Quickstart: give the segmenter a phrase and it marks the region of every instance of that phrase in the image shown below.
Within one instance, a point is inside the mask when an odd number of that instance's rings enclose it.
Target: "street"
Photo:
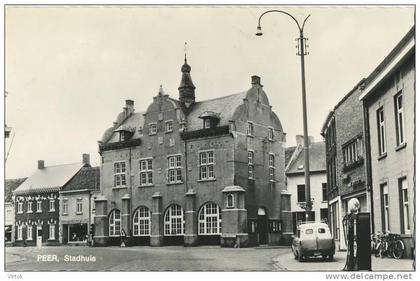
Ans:
[[[325,262],[320,259],[311,259],[301,263],[295,260],[289,247],[271,247],[249,248],[221,248],[217,246],[185,247],[180,246],[164,247],[111,247],[97,248],[70,246],[36,248],[32,247],[6,247],[6,271],[339,271],[345,266],[345,252],[337,252],[333,262]],[[374,271],[401,271],[412,270],[412,260],[381,259],[372,257],[372,266]]]

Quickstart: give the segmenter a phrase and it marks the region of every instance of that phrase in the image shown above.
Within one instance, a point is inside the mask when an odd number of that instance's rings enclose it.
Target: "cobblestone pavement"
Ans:
[[[181,246],[165,247],[113,247],[95,248],[74,246],[70,247],[61,246],[40,248],[30,247],[6,247],[6,271],[275,271],[280,269],[273,262],[273,258],[290,250],[289,248],[243,248],[239,249],[229,248],[221,248],[217,246],[206,246],[186,248]],[[97,258],[95,262],[65,262],[65,255],[76,256],[80,255],[87,256],[91,255]],[[59,261],[38,261],[38,255],[56,255]]]
[[[322,258],[311,258],[300,262],[294,259],[294,254],[290,251],[288,251],[273,259],[277,267],[283,270],[288,271],[340,271],[344,268],[346,260],[346,252],[342,251],[335,254],[333,261],[323,261]],[[372,255],[372,271],[414,271],[413,266],[413,260],[407,259],[403,259],[399,260],[388,258],[377,258]]]

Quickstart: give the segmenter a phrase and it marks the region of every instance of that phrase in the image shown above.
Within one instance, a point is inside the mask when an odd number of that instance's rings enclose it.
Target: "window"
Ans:
[[[268,131],[268,138],[270,141],[274,140],[274,129],[273,128],[269,128]]]
[[[109,236],[114,237],[118,236],[120,235],[121,227],[121,218],[120,211],[116,209],[112,211],[109,216]]]
[[[402,212],[401,213],[401,232],[405,234],[410,234],[410,223],[409,202],[408,193],[407,180],[406,178],[402,178],[398,180],[398,181],[400,193],[400,204]]]
[[[145,160],[140,160],[140,185],[143,186],[153,185],[153,170],[152,159],[143,159]]]
[[[155,123],[153,123],[149,125],[149,135],[156,135],[157,133],[157,124]]]
[[[209,202],[204,205],[200,210],[198,218],[199,234],[202,235],[209,235],[220,234],[221,232],[221,214],[219,206],[215,203]]]
[[[182,207],[178,205],[171,205],[167,210],[164,217],[164,234],[167,236],[173,236],[184,235],[184,228],[185,222],[184,211]]]
[[[31,225],[27,225],[27,240],[32,240],[33,238],[33,226]]]
[[[385,126],[384,111],[382,107],[381,108],[377,110],[377,123],[378,139],[379,155],[384,155],[386,152]]]
[[[324,202],[328,201],[328,196],[327,183],[322,183],[322,201]]]
[[[232,194],[228,194],[226,198],[226,207],[229,208],[233,208],[235,205],[234,199],[234,195]]]
[[[297,196],[298,202],[306,202],[306,197],[305,199],[306,194],[305,189],[305,185],[297,185]]]
[[[388,187],[386,183],[382,184],[381,184],[380,188],[382,197],[381,199],[382,207],[382,230],[385,231],[389,231],[389,200]]]
[[[114,187],[125,187],[126,185],[126,165],[125,161],[121,161],[123,162],[115,162],[114,165]]]
[[[352,164],[356,162],[361,158],[363,157],[363,151],[362,138],[360,137],[355,140],[347,144],[343,147],[343,153],[344,165],[347,166]]]
[[[173,130],[173,122],[171,119],[170,121],[166,121],[165,126],[166,124],[166,132],[172,132]]]
[[[247,135],[249,136],[253,136],[254,134],[254,127],[252,122],[248,122],[247,125]]]
[[[77,198],[76,201],[76,214],[82,214],[83,209],[83,205],[82,198]]]
[[[254,179],[254,152],[252,151],[248,151],[248,179]]]
[[[168,159],[168,183],[178,183],[182,182],[182,173],[181,156],[179,155],[175,155],[177,156],[169,156]]]
[[[271,181],[275,181],[275,158],[274,154],[269,154],[269,180]]]
[[[210,118],[205,118],[204,121],[204,128],[211,128],[211,122]]]
[[[17,240],[23,240],[23,225],[18,225],[17,232]]]
[[[55,201],[54,199],[50,199],[49,202],[49,210],[50,212],[55,211]]]
[[[125,141],[125,137],[126,133],[125,131],[120,131],[119,134],[119,140],[120,142],[124,142]]]
[[[42,201],[41,200],[37,200],[37,212],[40,213],[42,212]]]
[[[214,164],[215,166],[214,152],[212,151],[205,151],[199,153],[199,179],[202,180],[210,180],[215,178],[214,175]]]
[[[33,202],[32,201],[28,201],[28,206],[27,213],[32,213],[33,212],[32,207]]]
[[[22,201],[18,201],[18,207],[17,205],[18,208],[17,213],[21,214],[22,212],[23,214],[23,202]]]
[[[146,207],[139,207],[134,214],[133,219],[133,235],[136,236],[149,236],[150,234],[150,212],[148,208]]]
[[[68,213],[68,199],[63,199],[62,212],[63,215],[67,215]]]
[[[401,91],[400,93],[395,96],[394,99],[395,114],[396,128],[396,132],[397,146],[403,145],[405,141],[405,137],[404,133],[405,131],[404,124],[404,117],[403,100],[403,96]]]
[[[55,240],[55,224],[50,224],[49,227],[49,240]]]
[[[175,139],[171,137],[170,139],[169,137],[169,146],[171,146],[171,147],[175,145]]]

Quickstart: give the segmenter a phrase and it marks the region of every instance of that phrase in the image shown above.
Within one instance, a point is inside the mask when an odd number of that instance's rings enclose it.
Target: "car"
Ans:
[[[335,251],[335,242],[332,236],[329,228],[327,224],[323,223],[305,223],[298,226],[296,235],[292,236],[293,238],[292,247],[292,251],[296,259],[297,259],[301,262],[305,258],[311,256],[322,256],[324,260],[328,259],[328,260],[332,261],[334,257]]]

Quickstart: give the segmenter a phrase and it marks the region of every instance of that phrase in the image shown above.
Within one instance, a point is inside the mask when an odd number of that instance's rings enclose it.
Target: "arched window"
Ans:
[[[232,194],[228,194],[226,198],[226,207],[229,208],[233,208],[235,205],[234,195]]]
[[[209,235],[220,234],[221,232],[221,216],[220,207],[216,204],[212,202],[209,202],[204,205],[200,210],[198,218],[198,222],[199,234],[202,235]]]
[[[182,207],[178,205],[174,204],[169,207],[166,211],[165,215],[164,216],[164,234],[167,236],[171,236],[184,235],[184,228],[185,222],[184,211]]]
[[[146,207],[139,207],[135,212],[133,218],[133,236],[149,236],[150,234],[150,210]]]
[[[120,236],[121,226],[121,215],[119,210],[116,209],[112,211],[109,216],[109,236]]]

